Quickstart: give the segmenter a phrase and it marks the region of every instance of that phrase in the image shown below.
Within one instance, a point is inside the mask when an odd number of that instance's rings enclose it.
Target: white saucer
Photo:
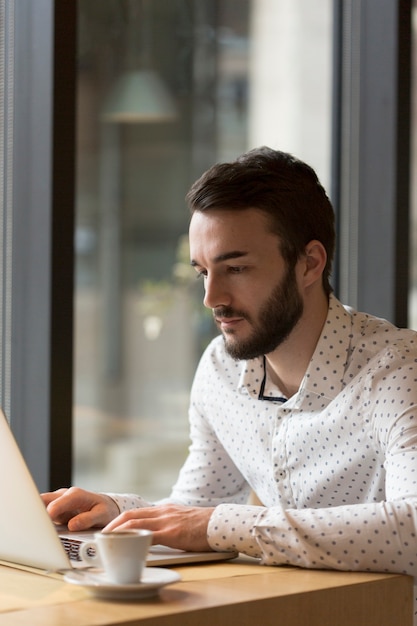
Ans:
[[[113,599],[126,600],[147,598],[156,595],[159,589],[171,583],[178,582],[181,578],[177,572],[168,569],[153,567],[146,567],[143,571],[141,583],[122,585],[111,582],[107,579],[104,571],[99,569],[81,570],[74,570],[65,574],[64,579],[66,582],[82,586],[89,590],[95,597]]]

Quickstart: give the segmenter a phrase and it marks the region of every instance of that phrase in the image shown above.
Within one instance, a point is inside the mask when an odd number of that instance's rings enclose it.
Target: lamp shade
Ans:
[[[102,117],[103,121],[111,123],[148,123],[173,121],[176,116],[176,108],[172,97],[158,75],[150,70],[126,71],[117,81],[110,93],[104,107]]]

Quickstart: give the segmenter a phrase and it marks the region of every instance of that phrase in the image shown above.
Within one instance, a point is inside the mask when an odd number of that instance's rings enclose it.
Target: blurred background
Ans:
[[[88,488],[137,492],[151,499],[166,496],[187,453],[189,391],[197,361],[214,332],[210,312],[203,308],[201,286],[189,265],[187,232],[189,220],[184,197],[191,183],[214,162],[230,160],[250,148],[264,144],[293,153],[314,166],[325,186],[329,186],[330,164],[332,37],[332,1],[276,0],[78,0],[77,89],[76,278],[75,313],[74,482]]]

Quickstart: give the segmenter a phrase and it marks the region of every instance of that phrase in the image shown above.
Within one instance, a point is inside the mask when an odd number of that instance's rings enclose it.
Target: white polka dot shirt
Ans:
[[[417,335],[414,331],[397,329],[386,321],[344,307],[331,295],[328,317],[313,356],[297,394],[287,400],[265,375],[264,358],[236,362],[225,353],[223,338],[218,337],[207,348],[197,370],[191,394],[190,414],[191,440],[190,452],[169,500],[193,506],[217,506],[209,523],[208,540],[214,550],[236,550],[259,558],[267,565],[289,564],[304,567],[406,573],[417,577]],[[115,496],[121,510],[146,504],[141,498],[131,495]],[[252,488],[264,506],[248,506],[247,501]]]

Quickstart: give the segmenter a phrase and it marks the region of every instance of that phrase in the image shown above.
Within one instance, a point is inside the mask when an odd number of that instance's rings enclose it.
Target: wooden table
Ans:
[[[412,626],[412,577],[393,574],[378,574],[307,570],[289,567],[265,567],[256,563],[236,560],[232,562],[188,566],[175,569],[182,575],[182,580],[161,590],[155,598],[138,601],[122,602],[96,599],[83,588],[68,584],[59,579],[0,565],[0,626],[226,626]]]

